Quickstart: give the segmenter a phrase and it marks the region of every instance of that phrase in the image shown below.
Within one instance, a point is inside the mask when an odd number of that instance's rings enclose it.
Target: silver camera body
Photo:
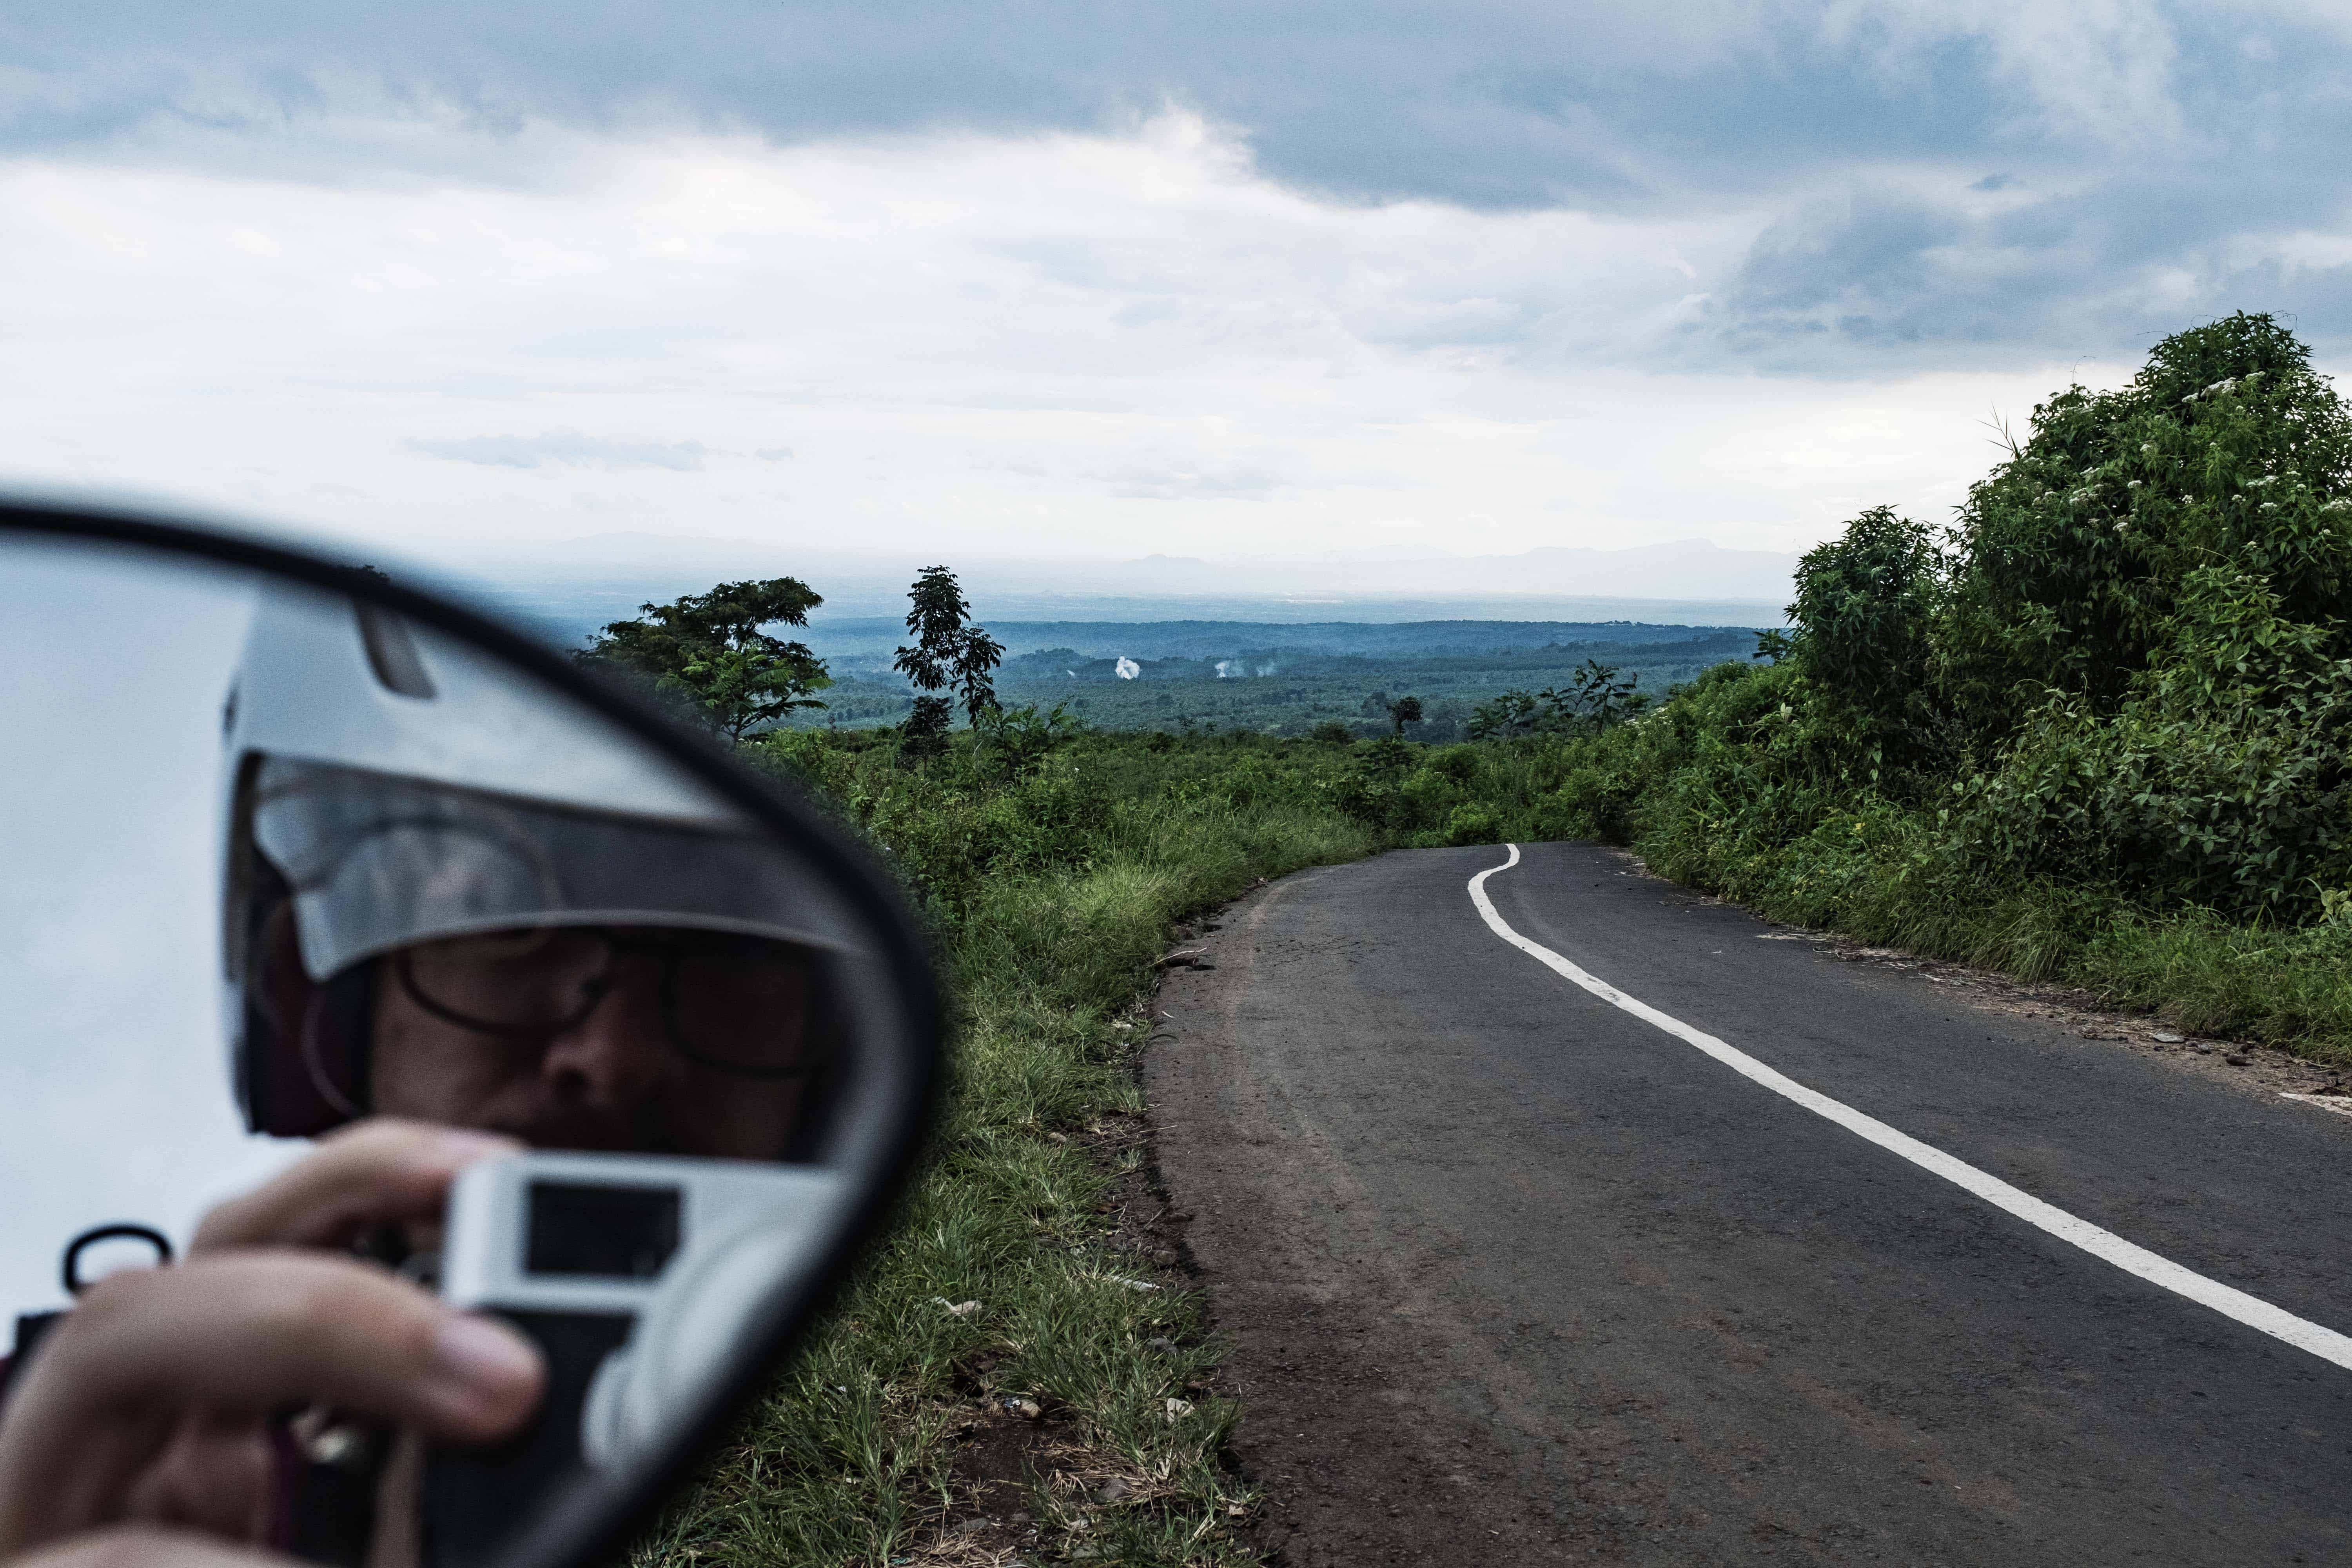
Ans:
[[[539,1494],[559,1471],[614,1471],[661,1447],[677,1414],[696,1407],[747,1320],[782,1289],[803,1289],[794,1261],[817,1256],[810,1242],[840,1221],[846,1184],[825,1168],[691,1157],[535,1152],[478,1163],[462,1172],[450,1191],[440,1264],[440,1293],[452,1306],[498,1314],[534,1340],[547,1360],[547,1388],[539,1412],[521,1436],[488,1449],[438,1448],[427,1465],[423,1542],[425,1568],[457,1568],[488,1559],[513,1525],[512,1500]]]

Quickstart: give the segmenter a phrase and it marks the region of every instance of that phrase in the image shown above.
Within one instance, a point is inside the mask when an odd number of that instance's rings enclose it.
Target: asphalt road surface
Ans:
[[[1261,1541],[1294,1568],[1377,1563],[2352,1563],[2352,1370],[2105,1258],[1811,1110],[1557,973],[1489,928],[1467,887],[1504,849],[1403,852],[1286,879],[1244,900],[1204,941],[1213,968],[1171,974],[1147,1070],[1161,1166],[1245,1405],[1235,1452],[1267,1497]],[[1497,920],[1528,942],[1829,1100],[2159,1260],[2180,1279],[2213,1282],[2325,1342],[2352,1327],[2352,1120],[1964,1000],[1918,973],[1843,961],[1750,916],[1646,877],[1623,855],[1591,845],[1538,845],[1484,884]]]

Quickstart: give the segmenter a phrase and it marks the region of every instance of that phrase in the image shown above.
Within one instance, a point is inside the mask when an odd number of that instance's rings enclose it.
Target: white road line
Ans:
[[[1477,874],[1468,881],[1468,895],[1493,932],[1591,994],[1680,1039],[1743,1076],[2012,1215],[2126,1271],[2341,1367],[2352,1370],[2352,1339],[2192,1271],[2058,1208],[1853,1109],[1799,1084],[1753,1057],[1610,985],[1552,951],[1517,933],[1500,916],[1485,889],[1486,879],[1520,863],[1520,848],[1512,843],[1506,862]]]

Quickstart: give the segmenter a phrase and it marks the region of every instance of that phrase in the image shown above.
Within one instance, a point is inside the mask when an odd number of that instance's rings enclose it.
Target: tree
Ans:
[[[992,673],[1001,662],[1004,649],[981,627],[969,625],[969,605],[952,573],[943,565],[924,568],[908,593],[911,606],[905,624],[916,642],[898,648],[893,665],[919,690],[903,732],[911,749],[919,752],[935,749],[951,722],[955,699],[961,699],[970,721],[977,725],[982,714],[997,709]],[[939,694],[952,691],[954,699]]]
[[[1423,706],[1418,697],[1408,695],[1395,700],[1387,705],[1387,712],[1392,722],[1394,737],[1402,738],[1406,723],[1420,723],[1423,719]]]
[[[1547,689],[1535,694],[1519,688],[1507,690],[1475,709],[1467,729],[1473,739],[1499,740],[1532,733],[1564,734],[1601,731],[1624,720],[1646,705],[1646,696],[1636,693],[1634,678],[1620,678],[1619,668],[1587,658],[1565,687]]]
[[[1066,705],[1058,704],[1043,713],[1034,704],[1013,709],[991,708],[973,721],[975,752],[1006,781],[1017,780],[1034,770],[1047,756],[1082,731],[1083,725],[1067,712]]]
[[[1948,563],[1926,527],[1882,505],[1865,510],[1848,523],[1843,536],[1817,546],[1802,557],[1795,574],[1795,601],[1789,608],[1793,631],[1782,641],[1806,673],[1865,723],[1884,731],[1880,739],[1916,741],[1926,727],[1932,633],[1941,605]]]
[[[2352,656],[2352,410],[2310,366],[2308,349],[2269,315],[2236,314],[2163,339],[2131,384],[2110,393],[2071,387],[2033,409],[2029,433],[1969,494],[1959,512],[1935,668],[1941,706],[1958,714],[1977,760],[1989,762],[2052,690],[2082,700],[2095,716],[2114,713],[2157,653],[2171,645],[2190,578],[2210,566],[2231,565],[2262,579],[2289,623],[2328,626],[2331,657]]]
[[[635,678],[733,740],[796,709],[824,706],[811,694],[832,684],[824,665],[805,645],[769,636],[760,628],[775,624],[801,626],[823,598],[796,578],[782,577],[719,584],[706,594],[684,595],[666,605],[641,604],[642,619],[611,622],[575,657],[579,663]]]
[[[1548,690],[1541,695],[1552,701],[1556,709],[1567,708],[1581,717],[1596,731],[1616,724],[1646,705],[1646,697],[1635,694],[1635,678],[1620,678],[1619,668],[1588,658],[1571,676],[1568,691]]]

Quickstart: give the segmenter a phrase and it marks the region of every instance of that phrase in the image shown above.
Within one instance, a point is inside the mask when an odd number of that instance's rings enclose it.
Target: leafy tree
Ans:
[[[952,573],[943,565],[924,568],[909,591],[910,609],[905,624],[916,641],[897,650],[894,665],[919,691],[902,732],[910,749],[919,754],[936,749],[951,722],[955,700],[961,699],[970,721],[977,725],[982,714],[997,709],[992,674],[1003,659],[1003,648],[981,627],[969,625],[969,605]]]
[[[1468,726],[1468,732],[1475,740],[1501,740],[1538,731],[1548,716],[1538,697],[1524,689],[1511,689],[1475,707]]]
[[[1567,701],[1596,730],[1608,728],[1640,710],[1645,700],[1634,693],[1635,681],[1633,678],[1620,679],[1618,668],[1589,658],[1571,675]],[[1559,706],[1559,694],[1549,690],[1543,695]]]
[[[1796,570],[1790,633],[1781,641],[1813,684],[1841,710],[1840,717],[1857,731],[1849,737],[1904,762],[1913,762],[1931,749],[1935,729],[1928,689],[1933,634],[1942,601],[1946,563],[1927,527],[1879,505],[1850,521],[1843,536],[1806,552]]]
[[[1068,713],[1065,704],[1057,704],[1043,713],[1034,704],[1009,710],[996,707],[984,710],[973,721],[978,754],[991,763],[1004,779],[1017,779],[1034,770],[1047,756],[1081,732],[1084,726]]]
[[[1549,688],[1536,694],[1518,688],[1507,690],[1475,708],[1467,729],[1473,739],[1497,740],[1528,734],[1566,734],[1600,731],[1642,710],[1647,699],[1635,693],[1633,679],[1620,679],[1618,668],[1587,658],[1564,688]]]
[[[2156,651],[2169,645],[2189,578],[2210,566],[2234,565],[2262,579],[2288,623],[2335,626],[2327,651],[2343,658],[2352,608],[2352,413],[2309,365],[2309,351],[2270,316],[2242,313],[2176,334],[2158,343],[2132,384],[2112,394],[2071,387],[2034,409],[2028,437],[1971,490],[1959,516],[1949,603],[1939,636],[1938,683],[1946,703],[1964,720],[1979,759],[1990,755],[2053,690],[2083,699],[2093,715],[2113,713]]]
[[[1406,695],[1387,703],[1387,712],[1393,725],[1393,736],[1402,738],[1405,724],[1421,722],[1423,717],[1423,705],[1417,696]]]
[[[720,584],[706,594],[684,595],[666,605],[641,604],[642,619],[611,622],[575,658],[579,662],[640,680],[733,740],[796,709],[824,706],[811,694],[831,685],[824,664],[803,643],[777,638],[760,629],[776,624],[801,626],[823,598],[796,578],[782,577]]]

